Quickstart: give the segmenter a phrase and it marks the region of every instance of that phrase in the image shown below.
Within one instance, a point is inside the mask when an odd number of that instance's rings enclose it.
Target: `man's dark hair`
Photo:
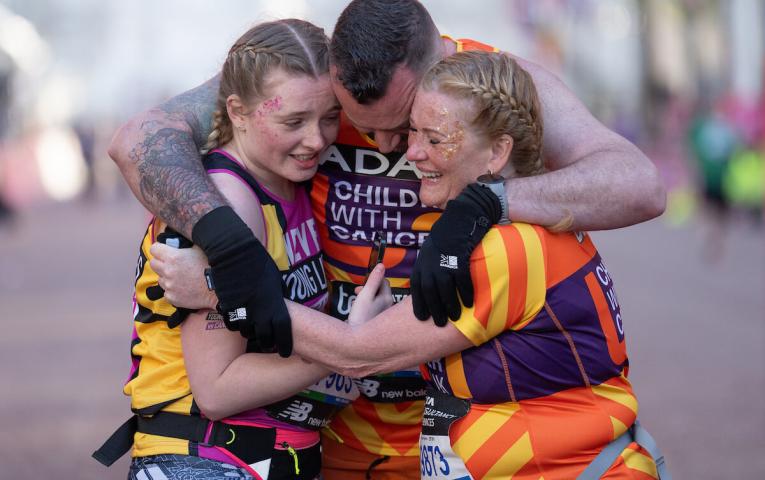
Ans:
[[[331,62],[337,67],[339,80],[359,103],[367,104],[384,96],[395,68],[403,64],[419,75],[435,61],[438,36],[437,28],[424,6],[415,0],[354,0],[344,10],[337,21],[330,45]]]

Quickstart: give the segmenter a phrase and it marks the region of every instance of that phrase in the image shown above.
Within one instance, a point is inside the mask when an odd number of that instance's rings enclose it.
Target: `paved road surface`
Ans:
[[[127,458],[107,470],[90,458],[90,454],[129,414],[127,399],[119,392],[129,367],[130,302],[134,262],[146,215],[136,203],[125,201],[91,206],[73,204],[44,207],[20,217],[14,229],[0,227],[0,316],[4,328],[0,340],[0,464],[2,479],[125,479]],[[615,280],[630,343],[631,376],[640,400],[642,420],[661,444],[676,479],[765,479],[765,336],[763,231],[739,224],[729,234],[725,261],[713,267],[700,263],[701,229],[694,225],[681,229],[667,229],[661,221],[594,236]]]

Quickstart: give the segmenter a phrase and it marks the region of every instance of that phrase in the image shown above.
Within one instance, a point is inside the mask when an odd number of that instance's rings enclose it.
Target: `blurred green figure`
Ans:
[[[713,113],[712,115],[697,117],[692,123],[689,134],[689,142],[690,148],[697,165],[700,183],[701,193],[706,201],[719,209],[727,209],[728,204],[723,187],[723,180],[726,175],[731,158],[738,147],[738,138],[733,128],[723,119]]]
[[[724,227],[727,220],[729,208],[729,200],[725,193],[723,185],[729,168],[731,159],[738,147],[739,141],[734,128],[720,116],[711,110],[710,112],[697,117],[692,123],[689,132],[689,149],[696,164],[700,193],[703,199],[704,211],[708,219],[709,230],[703,250],[703,257],[711,262],[719,260],[722,256]]]

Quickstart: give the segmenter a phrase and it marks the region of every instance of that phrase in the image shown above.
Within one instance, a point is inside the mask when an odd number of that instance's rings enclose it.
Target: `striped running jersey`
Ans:
[[[384,263],[396,302],[409,294],[409,278],[420,247],[440,214],[439,210],[423,206],[419,200],[420,176],[402,152],[380,153],[371,139],[359,133],[343,116],[337,140],[323,154],[318,172],[312,181],[311,198],[325,260],[325,268],[330,285],[330,313],[337,318],[347,318],[356,285],[363,284],[374,232],[379,230],[385,233],[387,244]],[[339,437],[346,445],[374,454],[396,456],[418,456],[418,442],[423,406],[424,385],[418,369],[363,379],[359,384],[361,395],[353,404],[340,412],[331,423],[329,438]],[[471,40],[453,40],[458,51],[469,50],[498,51],[493,47]]]
[[[628,361],[621,313],[610,275],[587,233],[554,234],[539,226],[516,223],[491,228],[471,257],[471,272],[475,289],[475,306],[464,309],[455,325],[475,346],[427,364],[423,373],[430,387],[453,398],[470,400],[467,413],[452,424],[448,434],[450,447],[474,479],[575,479],[607,444],[627,430],[637,418],[637,402],[627,377]],[[607,478],[657,478],[653,460],[635,444],[630,445],[612,467]]]

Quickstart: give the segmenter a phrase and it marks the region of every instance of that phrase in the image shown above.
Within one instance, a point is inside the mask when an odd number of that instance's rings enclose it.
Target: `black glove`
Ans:
[[[460,298],[465,306],[469,307],[473,305],[473,286],[470,274],[470,256],[487,231],[501,219],[501,205],[498,198],[486,187],[471,183],[455,199],[448,202],[442,215],[434,224],[428,237],[423,244],[418,255],[411,278],[411,291],[414,313],[419,320],[427,320],[432,315],[435,325],[444,326],[447,322],[447,316],[455,321],[460,317],[461,311]]]
[[[249,340],[248,345],[257,345],[257,350],[265,352],[273,351],[274,347],[282,357],[288,357],[292,351],[292,341],[291,320],[284,301],[282,287],[282,276],[271,257],[246,225],[229,206],[222,206],[208,213],[197,222],[192,231],[192,239],[207,255],[210,265],[210,277],[219,301],[218,310],[223,316],[227,328],[236,331]]]

